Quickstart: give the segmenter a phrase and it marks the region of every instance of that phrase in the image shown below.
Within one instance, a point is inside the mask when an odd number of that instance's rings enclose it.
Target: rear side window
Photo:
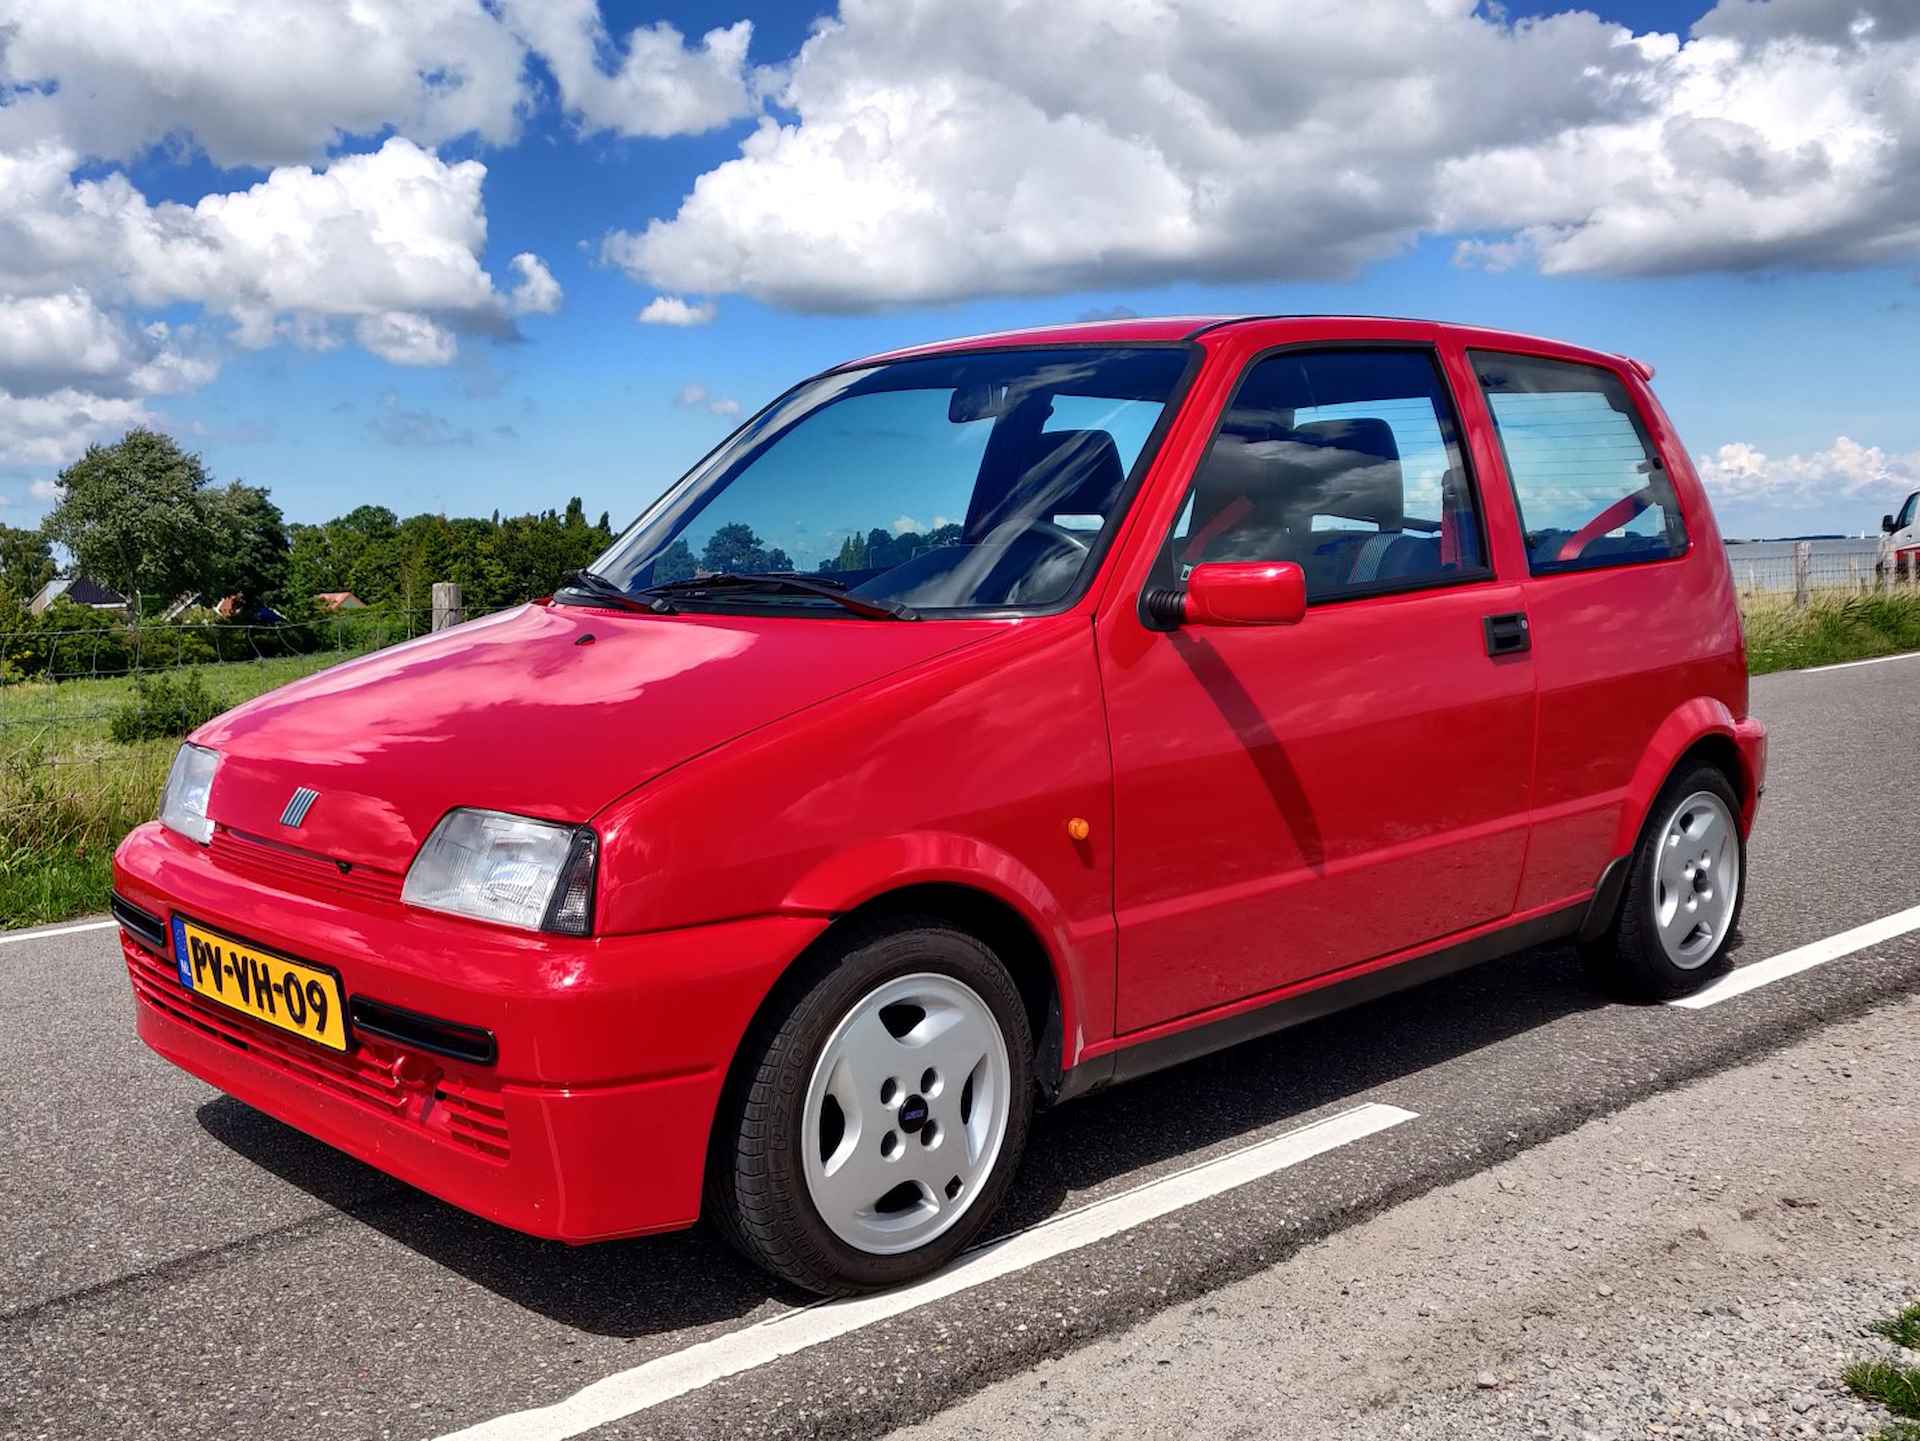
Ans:
[[[1199,468],[1171,538],[1167,568],[1182,580],[1202,561],[1279,560],[1302,565],[1309,601],[1325,601],[1486,575],[1482,530],[1461,453],[1454,411],[1434,359],[1427,351],[1365,350],[1279,353],[1255,362],[1244,377]]]
[[[1623,382],[1607,369],[1558,361],[1474,351],[1469,355],[1495,422],[1520,516],[1532,573],[1541,574],[1667,558],[1684,553],[1688,540],[1669,478]]]

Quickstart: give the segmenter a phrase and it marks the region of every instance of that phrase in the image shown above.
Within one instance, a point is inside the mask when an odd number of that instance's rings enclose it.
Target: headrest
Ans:
[[[1287,503],[1300,516],[1323,515],[1376,523],[1381,530],[1401,530],[1404,517],[1404,479],[1393,431],[1385,420],[1372,417],[1312,422],[1295,427],[1284,439],[1262,445],[1292,472],[1286,480],[1294,490]]]
[[[1116,440],[1106,430],[1063,430],[1041,433],[1015,485],[1016,495],[1035,499],[1039,514],[1112,514],[1126,479]]]

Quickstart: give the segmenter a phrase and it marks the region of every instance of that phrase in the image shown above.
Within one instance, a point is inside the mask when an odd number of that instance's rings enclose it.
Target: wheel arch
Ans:
[[[729,1062],[710,1128],[706,1166],[709,1182],[715,1175],[725,1137],[725,1122],[747,1081],[756,1045],[798,995],[819,978],[819,968],[852,934],[893,923],[939,923],[971,935],[991,948],[1006,965],[1022,998],[1035,1046],[1035,1075],[1045,1096],[1054,1094],[1064,1067],[1063,1038],[1075,1004],[1062,961],[1044,939],[1035,918],[1002,893],[966,881],[916,879],[878,890],[842,911],[782,971],[754,1011]]]
[[[1587,944],[1607,932],[1617,915],[1626,887],[1628,869],[1649,826],[1654,823],[1653,804],[1672,778],[1688,766],[1700,761],[1713,766],[1727,777],[1741,803],[1740,823],[1743,837],[1751,823],[1758,797],[1758,782],[1737,738],[1738,727],[1730,711],[1720,702],[1702,698],[1676,709],[1656,732],[1630,784],[1612,850],[1613,857],[1603,873],[1576,936]]]
[[[1724,702],[1701,696],[1678,706],[1657,728],[1640,761],[1627,788],[1612,849],[1613,856],[1629,855],[1639,842],[1660,791],[1683,766],[1700,760],[1713,765],[1726,774],[1741,802],[1741,824],[1744,832],[1752,816],[1757,785],[1736,738],[1737,722]]]

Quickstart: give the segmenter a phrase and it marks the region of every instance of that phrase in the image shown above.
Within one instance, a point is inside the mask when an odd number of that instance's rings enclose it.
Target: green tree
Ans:
[[[39,531],[0,524],[0,595],[10,595],[22,601],[28,600],[56,574],[48,539]]]
[[[684,538],[678,538],[667,547],[654,562],[652,568],[652,583],[661,584],[693,578],[699,567],[696,558]]]
[[[282,512],[268,497],[267,489],[235,481],[224,487],[205,491],[202,497],[219,537],[210,573],[200,586],[211,600],[226,594],[238,594],[255,603],[278,597],[286,585],[289,569],[289,541]]]
[[[73,555],[76,571],[137,598],[143,592],[168,597],[200,586],[210,571],[221,538],[204,497],[210,478],[199,456],[181,450],[169,436],[138,427],[112,446],[90,445],[83,457],[58,475],[65,495],[43,523],[43,534]]]
[[[767,553],[759,538],[747,524],[735,522],[719,526],[709,538],[702,553],[702,563],[708,571],[751,572],[765,570],[767,566]]]

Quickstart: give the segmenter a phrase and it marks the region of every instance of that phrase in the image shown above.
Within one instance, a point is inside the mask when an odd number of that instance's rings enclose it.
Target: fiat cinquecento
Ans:
[[[1035,1110],[1452,969],[1547,942],[1577,943],[1607,985],[1639,998],[1682,995],[1728,967],[1765,763],[1727,559],[1699,479],[1637,360],[1510,333],[1393,319],[1261,318],[1132,320],[990,336],[879,355],[805,380],[754,415],[553,596],[333,667],[216,717],[181,746],[159,814],[118,849],[113,903],[146,1043],[241,1100],[460,1207],[538,1236],[584,1243],[713,1222],[761,1265],[820,1293],[879,1288],[931,1272],[969,1244],[1008,1190]]]

